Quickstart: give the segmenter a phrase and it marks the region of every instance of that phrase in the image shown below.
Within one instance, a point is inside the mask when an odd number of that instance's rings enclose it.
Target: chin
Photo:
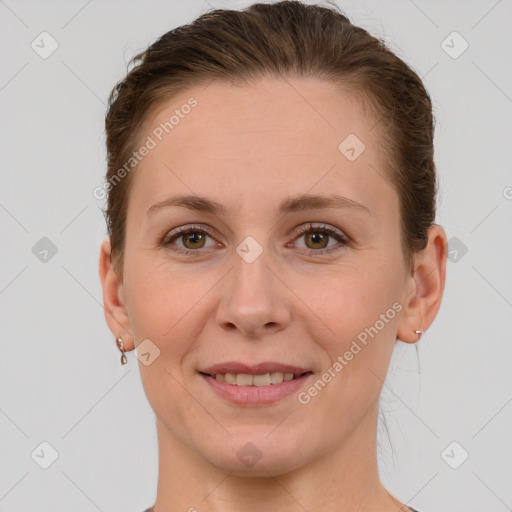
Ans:
[[[225,446],[218,445],[214,447],[210,446],[206,447],[207,453],[203,452],[205,457],[212,465],[221,470],[236,476],[268,477],[288,473],[302,466],[305,462],[304,446],[306,441],[300,442],[289,435],[284,430],[279,435],[275,433],[268,435],[270,429],[265,429],[265,432],[256,434],[253,429],[252,435],[233,435]]]

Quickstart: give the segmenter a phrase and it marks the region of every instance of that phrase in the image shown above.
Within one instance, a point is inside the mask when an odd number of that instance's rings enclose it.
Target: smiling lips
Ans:
[[[290,394],[301,386],[303,382],[312,372],[307,369],[275,362],[268,362],[255,365],[247,365],[236,362],[227,362],[203,369],[199,372],[207,381],[214,391],[230,401],[238,404],[253,405],[265,405],[276,401]]]
[[[208,375],[219,381],[227,383],[231,385],[246,386],[256,386],[260,387],[278,384],[295,379],[306,373],[310,373],[307,369],[276,362],[266,362],[255,365],[247,365],[236,362],[227,362],[212,366],[201,371],[201,373]]]
[[[282,383],[284,381],[289,381],[298,377],[292,373],[274,372],[269,373],[255,375],[240,373],[235,374],[231,373],[210,375],[216,379],[216,380],[227,383],[231,385],[244,386],[253,386],[260,387],[278,384]]]

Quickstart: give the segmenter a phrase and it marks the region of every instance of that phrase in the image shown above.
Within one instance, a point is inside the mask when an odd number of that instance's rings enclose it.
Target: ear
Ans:
[[[104,312],[106,321],[115,338],[122,337],[125,351],[133,350],[134,344],[130,324],[126,308],[122,278],[119,277],[115,271],[111,259],[111,249],[110,240],[107,239],[102,243],[100,252],[99,265],[99,271],[103,294]]]
[[[413,272],[408,281],[402,303],[403,307],[402,313],[398,323],[397,338],[407,343],[413,343],[419,340],[419,336],[414,331],[420,329],[425,332],[433,322],[439,309],[444,291],[446,276],[447,246],[447,239],[445,231],[441,226],[434,224],[429,229],[427,246],[419,253],[415,255]]]

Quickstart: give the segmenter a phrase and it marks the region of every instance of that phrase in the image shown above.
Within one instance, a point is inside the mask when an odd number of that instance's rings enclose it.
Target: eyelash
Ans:
[[[334,247],[319,249],[304,249],[311,255],[322,255],[327,253],[336,252],[343,249],[350,244],[350,239],[341,232],[325,225],[313,226],[311,223],[301,227],[295,240],[308,233],[320,233],[325,234],[336,239],[341,243],[341,247]],[[191,225],[178,228],[171,234],[163,238],[161,244],[166,247],[171,247],[172,241],[186,234],[197,233],[202,233],[214,238],[213,234],[209,230],[204,227]],[[171,248],[172,252],[178,252],[184,255],[197,255],[200,249],[193,250],[180,248],[179,249]]]

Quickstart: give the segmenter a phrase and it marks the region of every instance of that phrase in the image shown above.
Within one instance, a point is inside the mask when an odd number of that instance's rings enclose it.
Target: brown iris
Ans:
[[[196,232],[192,232],[188,233],[182,235],[183,240],[188,240],[192,245],[191,249],[198,249],[203,247],[204,245],[206,234],[195,231]],[[186,243],[184,241],[184,245],[188,247]]]
[[[317,244],[319,243],[322,245],[318,246],[312,248],[320,249],[325,248],[327,244],[327,241],[329,237],[329,235],[318,233],[312,232],[314,233],[307,233],[305,236],[305,240],[312,239],[315,237],[317,238],[320,237],[320,240],[313,240],[313,244]]]

